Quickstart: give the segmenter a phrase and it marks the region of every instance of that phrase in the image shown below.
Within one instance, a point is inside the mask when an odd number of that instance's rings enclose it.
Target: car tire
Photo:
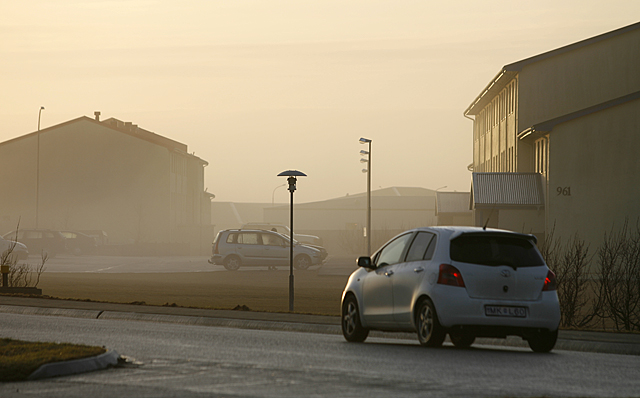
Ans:
[[[304,270],[308,269],[311,265],[311,260],[309,256],[305,254],[302,254],[295,257],[294,262],[294,268],[298,270]]]
[[[551,332],[547,331],[539,332],[532,336],[530,336],[527,340],[530,347],[534,352],[543,353],[548,353],[554,348],[557,341],[558,334],[558,330],[556,330]]]
[[[357,301],[354,296],[350,294],[345,299],[342,305],[342,318],[341,325],[344,338],[349,342],[364,342],[368,336],[369,330],[363,327],[360,320],[360,313]]]
[[[476,337],[472,334],[466,332],[460,331],[450,332],[449,334],[451,341],[456,348],[467,348],[471,346],[475,341]]]
[[[229,256],[225,259],[224,264],[225,269],[229,270],[230,271],[236,271],[240,268],[241,264],[241,261],[239,257],[232,255],[233,256]]]
[[[428,347],[437,347],[441,346],[446,336],[444,328],[440,325],[434,305],[430,299],[424,298],[418,303],[415,323],[416,325],[418,338],[421,345]]]

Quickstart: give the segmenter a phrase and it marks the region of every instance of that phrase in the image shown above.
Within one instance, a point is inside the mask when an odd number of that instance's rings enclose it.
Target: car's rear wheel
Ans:
[[[234,271],[238,270],[239,269],[241,265],[241,261],[239,257],[235,256],[231,256],[227,257],[224,262],[224,266],[227,270]]]
[[[546,331],[539,332],[532,336],[528,337],[528,343],[530,347],[534,352],[545,353],[550,352],[554,347],[557,341],[558,334],[558,330],[550,332]]]
[[[476,337],[472,334],[462,331],[449,332],[449,335],[451,340],[455,347],[460,348],[467,348],[471,346],[475,341]]]
[[[294,267],[299,270],[304,270],[308,269],[311,265],[311,260],[309,256],[304,254],[302,254],[295,257],[294,262]]]
[[[446,336],[446,333],[443,327],[439,323],[435,307],[430,299],[424,298],[418,304],[418,310],[416,314],[416,323],[418,339],[421,345],[429,347],[437,347],[441,346]]]
[[[353,295],[348,295],[345,299],[342,306],[342,329],[343,335],[348,342],[363,342],[368,336],[369,330],[363,327],[360,321],[360,315],[357,301]]]

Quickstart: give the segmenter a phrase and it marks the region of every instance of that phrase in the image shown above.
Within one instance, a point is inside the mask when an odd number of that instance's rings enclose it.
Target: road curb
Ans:
[[[45,364],[41,366],[28,377],[27,380],[36,380],[46,378],[83,373],[104,369],[108,367],[117,365],[120,355],[114,350],[110,350],[100,355],[74,360],[57,362]]]

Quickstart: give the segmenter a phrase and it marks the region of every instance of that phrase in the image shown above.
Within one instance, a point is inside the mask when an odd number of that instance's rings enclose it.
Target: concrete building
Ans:
[[[470,192],[448,192],[438,191],[436,194],[436,209],[437,225],[446,226],[452,226],[456,225],[461,226],[471,226],[475,225],[473,218],[473,213],[470,209]]]
[[[213,232],[210,223],[210,195],[204,190],[204,168],[208,163],[189,152],[186,145],[143,129],[134,124],[111,118],[101,122],[97,111],[95,118],[82,117],[13,139],[0,144],[0,177],[4,185],[0,192],[0,233],[14,230],[18,223],[24,228],[38,228],[106,231],[111,245],[129,246],[130,253],[161,254],[205,254],[209,251]]]
[[[366,242],[364,231],[366,220],[367,197],[366,192],[317,202],[294,204],[294,232],[314,235],[322,238],[325,246],[330,254],[361,254],[365,252]],[[437,219],[435,212],[435,190],[413,187],[392,187],[371,191],[372,224],[371,247],[375,251],[390,238],[405,230],[422,226],[437,225]],[[289,224],[289,204],[264,208],[264,222]]]
[[[473,120],[472,206],[477,226],[489,220],[489,226],[502,227],[544,235],[554,228],[556,237],[568,238],[577,233],[595,248],[601,243],[604,233],[621,224],[628,218],[633,222],[640,216],[640,195],[638,150],[640,143],[640,22],[504,66],[467,108],[463,115]]]

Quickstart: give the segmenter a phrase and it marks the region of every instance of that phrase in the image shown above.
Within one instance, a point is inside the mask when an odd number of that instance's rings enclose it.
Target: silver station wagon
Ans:
[[[266,266],[272,269],[278,266],[288,266],[290,262],[290,242],[288,237],[272,231],[258,230],[224,230],[219,232],[213,242],[212,253],[209,263],[223,266],[228,270],[237,270],[242,266]],[[320,265],[326,256],[319,249],[300,244],[294,240],[294,253],[293,264],[296,269],[304,270],[313,265]]]
[[[536,236],[501,230],[472,227],[426,227],[407,231],[391,239],[371,257],[358,257],[358,268],[350,277],[342,295],[342,330],[347,342],[363,342],[371,330],[416,332],[420,343],[433,348],[442,345],[447,334],[456,347],[470,347],[478,336],[504,338],[509,335],[521,336],[535,352],[549,352],[555,347],[560,319],[560,314],[555,275],[546,265],[536,246]]]

